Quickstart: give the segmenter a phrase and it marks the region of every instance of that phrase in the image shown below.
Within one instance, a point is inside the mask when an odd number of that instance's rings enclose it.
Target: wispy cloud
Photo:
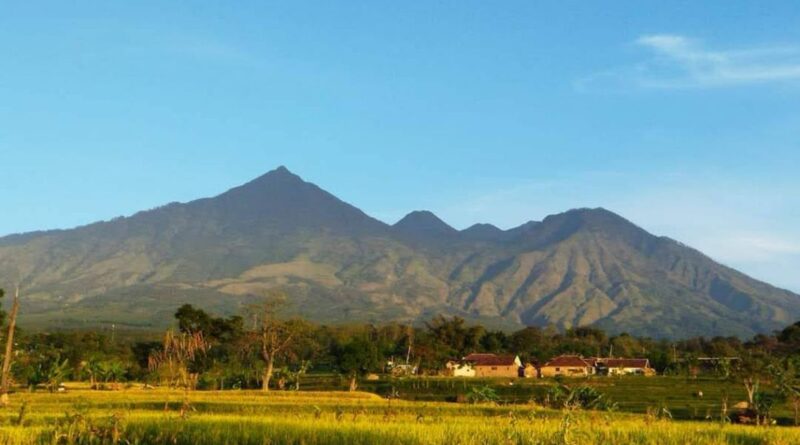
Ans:
[[[684,36],[671,34],[642,35],[633,42],[636,47],[647,51],[647,58],[632,65],[602,71],[578,80],[575,84],[576,88],[582,91],[637,88],[662,89],[691,88],[714,88],[775,82],[800,81],[800,46],[773,46],[719,50],[711,49],[701,42]]]
[[[797,240],[797,234],[782,232],[778,233],[764,229],[745,232],[723,228],[715,230],[710,230],[704,234],[696,233],[687,234],[692,240],[693,246],[700,248],[713,257],[725,263],[747,267],[747,265],[758,264],[772,264],[789,261],[800,261],[800,244]]]
[[[128,50],[146,54],[157,53],[165,53],[171,56],[186,57],[200,61],[216,63],[252,64],[259,62],[258,58],[243,48],[233,44],[208,35],[188,33],[171,30],[158,30],[154,29],[144,30],[134,29],[128,31],[129,41]]]

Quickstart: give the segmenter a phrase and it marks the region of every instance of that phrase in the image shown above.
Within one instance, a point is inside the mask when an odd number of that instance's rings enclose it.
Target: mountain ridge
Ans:
[[[281,287],[290,294],[298,314],[323,322],[417,320],[441,313],[461,316],[499,327],[551,324],[563,328],[583,324],[598,325],[617,333],[622,331],[659,337],[698,335],[749,335],[778,328],[800,318],[800,296],[758,281],[715,261],[698,251],[668,238],[652,235],[630,221],[604,208],[575,209],[505,230],[483,223],[458,231],[429,211],[413,211],[392,226],[378,220],[282,167],[213,197],[173,204],[75,228],[10,235],[0,239],[0,283],[20,279],[28,291],[24,317],[32,324],[56,323],[65,327],[88,326],[111,322],[144,328],[164,325],[176,307],[186,301],[233,314],[267,288]]]

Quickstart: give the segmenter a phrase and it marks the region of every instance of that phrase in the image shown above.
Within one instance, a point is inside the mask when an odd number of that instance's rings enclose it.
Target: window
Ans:
[[[557,367],[555,368],[556,372],[559,372],[561,370],[559,369],[561,368]]]
[[[490,370],[496,371],[497,369],[498,368],[494,366],[490,368],[492,369]]]

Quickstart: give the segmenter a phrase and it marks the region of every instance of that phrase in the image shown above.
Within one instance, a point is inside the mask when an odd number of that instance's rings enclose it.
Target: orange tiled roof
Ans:
[[[466,361],[471,362],[476,366],[508,366],[515,365],[516,355],[499,355],[488,353],[473,353],[468,355],[463,359]]]
[[[579,356],[573,355],[563,355],[554,358],[547,362],[544,366],[566,367],[589,367],[592,365]]]

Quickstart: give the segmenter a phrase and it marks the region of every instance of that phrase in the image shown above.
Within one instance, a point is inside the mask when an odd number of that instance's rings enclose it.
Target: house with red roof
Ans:
[[[599,374],[612,376],[615,375],[639,375],[650,376],[655,375],[655,370],[650,367],[649,360],[645,358],[605,358],[597,360],[597,370]]]
[[[474,353],[464,357],[464,361],[472,364],[476,377],[518,377],[522,367],[522,363],[518,356],[508,354],[502,355],[487,353]]]
[[[503,355],[488,353],[472,353],[463,358],[459,369],[469,369],[474,372],[474,377],[519,377],[522,367],[522,363],[518,356],[514,355]]]
[[[563,376],[567,377],[584,377],[594,374],[595,370],[593,359],[585,359],[577,355],[561,355],[550,360],[540,367],[540,377],[547,377]]]

